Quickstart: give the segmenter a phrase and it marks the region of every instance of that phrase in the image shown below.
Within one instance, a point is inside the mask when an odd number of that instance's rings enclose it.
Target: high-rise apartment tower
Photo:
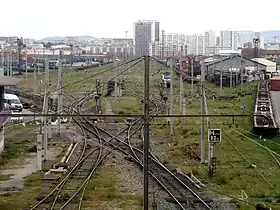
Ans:
[[[143,20],[145,21],[138,21],[134,23],[134,38],[135,50],[135,54],[136,56],[140,56],[149,55],[149,46],[150,42],[155,41],[159,41],[160,35],[160,29],[159,22],[155,21],[147,20]]]

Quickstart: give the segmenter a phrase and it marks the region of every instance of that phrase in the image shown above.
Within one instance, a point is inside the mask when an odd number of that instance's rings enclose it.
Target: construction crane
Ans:
[[[280,37],[277,36],[273,36],[275,37],[271,37],[274,39],[274,43],[278,43],[278,38]]]

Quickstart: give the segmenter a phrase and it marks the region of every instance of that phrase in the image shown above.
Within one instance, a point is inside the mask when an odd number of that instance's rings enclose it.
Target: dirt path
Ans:
[[[23,188],[24,181],[24,177],[25,177],[37,171],[37,158],[36,153],[30,153],[29,157],[25,160],[26,164],[22,165],[15,165],[10,168],[0,171],[4,175],[11,175],[10,179],[5,181],[0,181],[0,191],[7,191],[7,189],[15,188],[18,189]],[[48,160],[54,160],[58,154],[59,150],[55,148],[51,148],[48,152]]]

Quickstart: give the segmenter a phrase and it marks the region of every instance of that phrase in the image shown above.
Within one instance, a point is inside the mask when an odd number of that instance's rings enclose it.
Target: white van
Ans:
[[[5,109],[14,110],[18,110],[20,113],[23,109],[23,106],[20,101],[18,97],[19,96],[13,95],[15,94],[10,94],[4,93],[4,105]]]

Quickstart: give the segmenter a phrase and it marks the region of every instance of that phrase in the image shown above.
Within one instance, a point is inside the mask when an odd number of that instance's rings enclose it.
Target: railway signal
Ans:
[[[209,129],[208,132],[208,172],[210,179],[215,174],[216,166],[216,155],[215,144],[221,142],[222,133],[221,129]]]

